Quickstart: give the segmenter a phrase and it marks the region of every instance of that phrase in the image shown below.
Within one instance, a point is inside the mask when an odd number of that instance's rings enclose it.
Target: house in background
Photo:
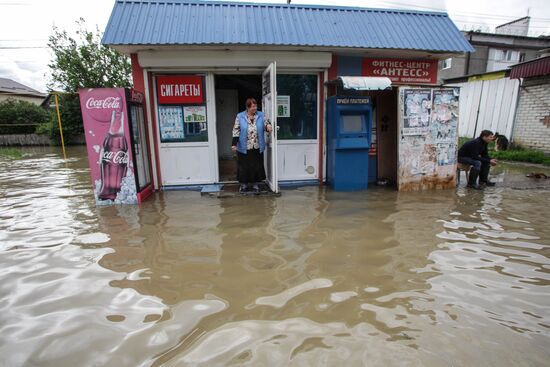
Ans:
[[[540,58],[514,65],[511,69],[510,76],[510,80],[520,80],[519,98],[512,136],[515,143],[525,147],[536,149],[544,152],[550,155],[550,50],[547,50]]]
[[[515,64],[536,59],[540,50],[550,48],[550,36],[528,37],[530,17],[524,17],[497,27],[495,33],[487,33],[474,31],[462,32],[471,45],[475,48],[475,52],[469,52],[439,61],[439,80],[451,79],[469,75],[481,74],[504,70]]]
[[[15,81],[11,79],[5,78],[0,78],[0,102],[9,99],[20,100],[29,102],[33,103],[37,105],[41,105],[45,98],[47,94],[38,91]]]

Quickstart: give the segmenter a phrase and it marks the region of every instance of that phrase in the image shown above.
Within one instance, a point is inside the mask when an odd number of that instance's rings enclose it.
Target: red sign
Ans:
[[[437,80],[438,63],[437,60],[417,60],[395,59],[364,58],[363,65],[362,76],[385,77],[390,79],[393,84],[436,84]]]
[[[159,104],[198,104],[203,103],[204,99],[203,84],[203,76],[187,75],[183,76],[171,75],[166,75],[164,76],[157,76],[157,95]]]

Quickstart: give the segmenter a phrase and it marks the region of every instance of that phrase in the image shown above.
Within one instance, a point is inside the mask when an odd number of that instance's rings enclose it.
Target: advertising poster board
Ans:
[[[96,89],[80,89],[79,94],[86,141],[88,157],[95,199],[98,205],[111,204],[137,204],[137,200],[133,161],[130,146],[131,142],[126,96],[126,90],[122,88],[100,88]]]

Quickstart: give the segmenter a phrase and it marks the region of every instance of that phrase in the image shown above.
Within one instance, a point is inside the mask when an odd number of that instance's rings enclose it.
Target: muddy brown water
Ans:
[[[69,148],[69,161],[65,163],[56,149],[29,149],[23,160],[0,159],[0,366],[208,366],[231,365],[272,366],[544,366],[550,359],[550,182],[524,178],[528,171],[549,171],[522,165],[503,165],[492,171],[498,186],[481,192],[459,189],[434,192],[399,193],[378,187],[362,193],[336,193],[322,187],[305,187],[284,191],[281,197],[201,197],[198,192],[178,191],[159,193],[140,206],[95,207],[84,148]]]

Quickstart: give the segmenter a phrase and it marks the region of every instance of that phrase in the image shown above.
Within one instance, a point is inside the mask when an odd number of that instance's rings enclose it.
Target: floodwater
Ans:
[[[348,195],[313,186],[284,191],[281,197],[210,197],[187,191],[163,192],[139,206],[95,207],[84,148],[70,148],[67,164],[54,149],[33,149],[21,160],[0,159],[0,366],[209,366],[232,365],[271,366],[546,366],[550,360],[550,188],[546,181],[529,182],[524,173],[541,168],[507,165],[494,170],[499,186],[482,191],[453,190],[421,193],[401,193],[381,188]]]

